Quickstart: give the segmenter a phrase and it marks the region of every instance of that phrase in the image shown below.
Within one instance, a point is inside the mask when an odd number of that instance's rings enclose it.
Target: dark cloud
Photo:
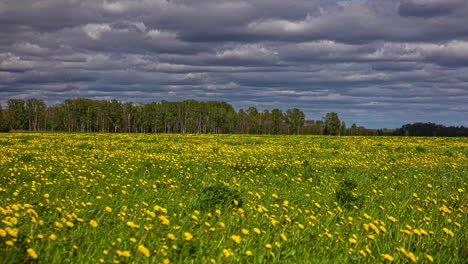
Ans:
[[[468,26],[468,2],[463,0],[403,0],[299,1],[265,0],[238,1],[226,0],[215,1],[209,0],[189,1],[181,0],[5,0],[0,3],[0,102],[4,105],[9,98],[41,98],[51,105],[68,98],[83,97],[140,102],[167,100],[224,100],[239,108],[254,106],[263,109],[299,107],[304,110],[310,119],[320,119],[326,112],[335,111],[348,123],[353,122],[372,127],[395,127],[408,122],[427,121],[468,126]]]
[[[408,1],[404,1],[400,4],[398,8],[398,12],[401,16],[408,17],[420,17],[424,18],[441,16],[448,15],[454,12],[458,8],[463,5],[464,1],[460,0],[412,0]]]

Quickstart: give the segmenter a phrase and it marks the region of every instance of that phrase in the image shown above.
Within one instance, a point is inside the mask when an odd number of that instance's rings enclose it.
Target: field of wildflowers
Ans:
[[[468,203],[466,186],[468,182],[468,140],[463,138],[360,137],[292,136],[137,134],[1,134],[0,142],[0,263],[296,263],[464,263],[468,257]]]

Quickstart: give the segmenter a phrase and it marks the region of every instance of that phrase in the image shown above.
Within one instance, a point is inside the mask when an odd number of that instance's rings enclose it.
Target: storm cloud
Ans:
[[[249,1],[223,0],[213,1],[151,0],[4,0],[0,4],[0,102],[4,107],[9,98],[39,98],[51,105],[68,98],[116,99],[133,102],[197,100],[220,100],[228,102],[238,109],[253,106],[263,109],[298,107],[303,110],[309,119],[319,119],[327,112],[336,111],[344,121],[373,128],[396,127],[402,124],[419,121],[468,126],[468,2],[464,0],[359,0],[343,1],[321,0],[253,0]]]

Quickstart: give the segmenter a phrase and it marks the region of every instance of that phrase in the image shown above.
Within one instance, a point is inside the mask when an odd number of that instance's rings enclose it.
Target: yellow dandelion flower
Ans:
[[[405,255],[413,262],[417,262],[418,261],[418,257],[413,254],[415,253],[409,252]]]
[[[434,260],[432,256],[427,254],[426,253],[426,258],[427,258],[429,262],[433,262]]]
[[[170,233],[166,236],[170,239],[173,240],[177,239],[176,238],[176,236],[174,234]]]
[[[249,235],[249,230],[245,229],[243,229],[241,230],[242,234],[247,235],[245,236]]]
[[[442,228],[443,232],[452,237],[454,236],[454,233],[450,230],[447,228],[443,228],[443,230]]]
[[[193,239],[193,235],[192,234],[188,232],[184,232],[184,237],[186,241],[189,241]]]
[[[98,224],[95,220],[91,220],[89,223],[92,227],[96,228],[98,225]]]
[[[231,249],[223,249],[222,253],[224,257],[230,257],[234,256],[234,254]]]
[[[280,234],[280,236],[283,241],[287,241],[287,237],[283,234]]]
[[[36,253],[34,249],[30,248],[26,250],[28,251],[27,252],[30,258],[31,257],[32,259],[36,259],[38,258],[38,254]]]
[[[240,243],[242,240],[241,236],[237,235],[232,235],[231,238],[235,243]]]
[[[396,218],[392,216],[388,216],[387,219],[392,222],[396,222],[399,220],[397,219]]]
[[[145,256],[148,257],[150,256],[150,251],[143,245],[139,245],[138,247],[138,251]]]
[[[272,245],[269,243],[268,243],[264,245],[265,248],[270,249],[272,248]]]
[[[352,244],[357,244],[357,240],[353,238],[349,238],[349,242]]]
[[[260,229],[256,228],[255,229],[254,227],[253,232],[257,234],[261,234],[261,233]]]
[[[129,251],[123,251],[117,250],[116,253],[118,256],[128,257],[132,256],[131,255]]]
[[[281,223],[279,221],[275,219],[271,219],[271,225],[275,226],[279,223]]]
[[[170,224],[170,220],[165,216],[159,216],[158,218],[160,221],[162,225],[168,225]]]
[[[246,252],[245,250],[245,255],[250,256],[254,255],[253,254],[252,251],[248,250]]]
[[[126,225],[132,228],[139,228],[140,226],[139,225],[134,223],[135,222],[129,221],[125,224],[128,224]]]
[[[385,254],[381,254],[382,257],[386,260],[390,262],[394,260],[394,257],[390,256],[392,255]]]
[[[109,213],[112,212],[112,208],[108,206],[106,206],[105,209],[105,211]]]

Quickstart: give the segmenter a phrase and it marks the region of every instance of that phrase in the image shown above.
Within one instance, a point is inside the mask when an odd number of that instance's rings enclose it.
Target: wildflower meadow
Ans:
[[[465,263],[468,258],[468,203],[467,194],[468,172],[468,138],[287,136],[259,135],[144,134],[12,133],[0,135],[0,263],[327,263]]]

